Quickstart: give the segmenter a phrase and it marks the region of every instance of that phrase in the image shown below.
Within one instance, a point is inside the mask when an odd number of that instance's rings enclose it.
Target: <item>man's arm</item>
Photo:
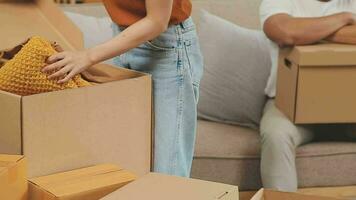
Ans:
[[[305,45],[314,43],[324,39],[338,31],[340,29],[348,25],[354,24],[355,20],[354,14],[346,12],[342,12],[344,13],[340,13],[328,16],[315,18],[296,18],[291,16],[287,14],[277,14],[270,17],[266,20],[263,27],[264,31],[269,38],[277,43],[282,46],[299,45]]]
[[[351,26],[346,26],[342,28],[327,38],[325,39],[328,41],[338,43],[352,44],[356,44],[356,25],[349,25]]]

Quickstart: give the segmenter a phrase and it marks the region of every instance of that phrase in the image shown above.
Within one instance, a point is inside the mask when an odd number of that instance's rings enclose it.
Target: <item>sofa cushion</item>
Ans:
[[[238,185],[240,190],[258,189],[261,188],[261,180],[259,170],[259,136],[257,131],[247,128],[200,120],[198,122],[197,138],[191,176],[195,178],[217,182],[220,182],[234,185]]]
[[[259,136],[258,132],[252,129],[246,128],[239,126],[235,126],[201,120],[198,120],[198,129],[197,144],[195,150],[195,158],[202,158],[207,157],[211,158],[238,159],[242,159],[259,158],[260,147]]]
[[[210,120],[215,121],[233,124],[237,124],[255,128],[258,127],[266,100],[264,90],[270,70],[271,65],[268,44],[265,35],[260,31],[243,28],[203,10],[199,28],[199,36],[201,45],[201,49],[204,56],[205,70],[200,89],[200,100],[198,108],[198,113],[199,117]]]
[[[318,142],[305,145],[299,148],[297,154],[297,159],[296,163],[297,167],[299,186],[302,187],[343,186],[352,185],[356,185],[356,142],[341,142]]]
[[[192,177],[207,180],[232,184],[239,185],[241,190],[256,190],[262,187],[260,175],[260,144],[258,132],[237,126],[222,124],[200,120],[198,123],[198,130],[195,157],[193,162]],[[299,187],[314,187],[333,186],[356,185],[356,163],[356,142],[316,142],[305,145],[298,148],[296,162],[298,174]]]

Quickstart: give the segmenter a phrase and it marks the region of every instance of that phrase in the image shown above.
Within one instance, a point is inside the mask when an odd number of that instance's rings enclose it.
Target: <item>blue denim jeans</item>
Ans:
[[[154,131],[154,171],[171,175],[189,177],[193,158],[196,134],[197,112],[197,105],[199,94],[199,85],[203,71],[203,62],[196,32],[195,26],[191,18],[180,24],[170,26],[167,31],[156,38],[143,44],[136,48],[114,59],[115,65],[139,71],[148,73],[152,75],[153,82],[155,122]],[[114,24],[113,28],[115,36],[125,29],[125,28]]]

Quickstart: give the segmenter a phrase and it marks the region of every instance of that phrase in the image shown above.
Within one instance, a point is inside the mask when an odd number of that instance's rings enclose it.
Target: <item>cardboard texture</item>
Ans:
[[[324,197],[316,196],[306,195],[295,193],[280,192],[276,191],[261,189],[253,196],[251,200],[342,200],[340,199],[332,198],[328,197]]]
[[[356,123],[356,93],[353,91],[356,84],[356,46],[340,44],[318,44],[309,46],[298,46],[291,49],[284,49],[280,52],[278,73],[276,103],[277,107],[284,112],[291,121],[297,124],[349,123]]]
[[[1,38],[0,49],[4,49],[11,48],[17,45],[21,42],[32,36],[38,35],[48,39],[59,43],[65,50],[76,49],[82,49],[84,45],[83,36],[79,29],[65,15],[52,1],[44,0],[0,0],[0,22],[2,29],[0,34]]]
[[[96,79],[100,82],[113,81],[108,83],[98,84],[94,86],[26,96],[20,96],[0,91],[0,153],[13,154],[23,154],[28,158],[29,172],[29,177],[41,176],[89,166],[101,163],[112,163],[121,165],[139,175],[147,174],[151,168],[152,85],[150,76],[142,73],[106,65],[98,65],[93,68],[97,75],[102,75],[102,79]],[[13,46],[33,35],[38,35],[56,41],[66,49],[79,49],[83,48],[82,34],[51,0],[0,0],[0,22],[1,26],[0,37],[0,48],[5,49]],[[104,76],[114,74],[115,81]],[[105,68],[105,72],[100,71]]]
[[[239,196],[238,187],[224,184],[211,182],[192,179],[163,175],[161,174],[151,173],[135,181],[116,191],[101,199],[102,200],[136,200],[140,199],[155,200],[180,200],[184,199],[205,200],[238,200]]]
[[[27,172],[26,160],[24,156],[16,155],[0,155],[0,200],[27,200],[27,193],[28,189],[27,180],[27,175],[26,170]]]
[[[47,176],[35,178],[29,180],[29,199],[33,200],[97,200],[106,195],[131,182],[137,178],[135,175],[115,165],[105,164],[82,169],[75,170]]]

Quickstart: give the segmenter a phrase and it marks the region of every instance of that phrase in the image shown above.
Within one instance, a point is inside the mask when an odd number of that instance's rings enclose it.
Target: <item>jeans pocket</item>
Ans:
[[[155,40],[150,40],[152,41],[148,41],[144,43],[145,46],[153,50],[158,51],[171,51],[175,50],[175,47],[173,45],[171,46],[159,44],[160,43],[153,41]]]
[[[186,57],[186,58],[188,65],[188,69],[190,72],[192,79],[193,84],[199,86],[199,84],[203,74],[203,59],[198,42],[197,41],[197,40],[192,39],[194,40],[188,40],[186,41],[184,46]]]

